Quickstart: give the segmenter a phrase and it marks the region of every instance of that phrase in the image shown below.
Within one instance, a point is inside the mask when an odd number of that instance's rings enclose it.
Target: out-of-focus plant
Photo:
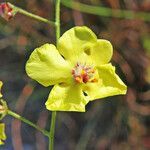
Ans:
[[[150,14],[145,12],[139,12],[127,10],[117,9],[113,9],[105,7],[96,6],[92,6],[78,2],[71,0],[63,0],[61,1],[64,6],[77,10],[81,12],[102,16],[109,17],[121,18],[130,19],[138,19],[150,22]]]

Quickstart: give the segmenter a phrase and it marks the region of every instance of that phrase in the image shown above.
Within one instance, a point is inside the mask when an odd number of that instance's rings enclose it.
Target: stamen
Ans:
[[[72,72],[72,76],[73,74],[74,80],[78,83],[83,83],[92,82],[96,82],[97,80],[95,77],[95,70],[92,66],[88,66],[85,64],[83,65],[79,63],[77,63],[73,69]]]

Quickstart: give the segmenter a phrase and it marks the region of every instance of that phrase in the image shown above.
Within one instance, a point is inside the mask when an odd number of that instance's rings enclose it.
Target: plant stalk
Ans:
[[[16,6],[10,3],[8,3],[15,13],[19,13],[34,19],[39,21],[42,22],[46,23],[53,26],[57,26],[55,24],[55,22],[51,21],[37,15],[31,13]]]
[[[46,136],[49,137],[49,132],[43,129],[42,129],[38,126],[32,122],[25,118],[14,112],[10,110],[7,110],[7,114],[19,120],[20,120],[25,123],[29,125],[30,126],[31,126],[41,132]]]
[[[49,150],[54,150],[54,141],[55,129],[56,117],[56,113],[57,115],[56,111],[54,111],[52,112],[51,123],[50,127],[49,142]],[[59,37],[60,37],[60,0],[56,0],[55,13],[55,17],[56,31],[56,45],[57,45]]]
[[[50,128],[49,141],[49,150],[53,150],[54,148],[54,139],[55,129],[56,115],[56,111],[54,111],[52,112],[51,123]]]
[[[55,17],[56,31],[56,45],[58,42],[59,37],[60,39],[60,0],[56,0],[56,9],[55,7],[56,11],[56,13],[55,11],[56,15]]]

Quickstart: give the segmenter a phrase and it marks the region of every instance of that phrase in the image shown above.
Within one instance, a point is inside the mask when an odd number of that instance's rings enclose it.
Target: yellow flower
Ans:
[[[58,42],[57,48],[51,44],[46,44],[34,50],[26,64],[26,71],[29,77],[37,81],[41,84],[46,87],[51,85],[55,85],[51,91],[46,104],[46,109],[54,111],[76,111],[85,112],[85,106],[88,102],[96,99],[103,98],[109,96],[121,94],[125,94],[127,89],[126,85],[120,79],[115,72],[115,68],[109,62],[112,56],[113,51],[111,43],[109,41],[102,39],[97,39],[96,35],[87,27],[83,26],[84,27],[75,27],[65,32],[60,38]]]
[[[3,140],[7,139],[6,138],[5,131],[5,124],[4,123],[0,123],[0,145],[4,144]]]

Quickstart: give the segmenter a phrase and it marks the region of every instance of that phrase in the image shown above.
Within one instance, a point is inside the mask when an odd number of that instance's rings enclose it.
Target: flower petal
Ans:
[[[75,58],[75,61],[78,57],[79,56],[83,54],[86,49],[87,46],[91,46],[97,42],[97,38],[95,34],[88,28],[84,26],[80,27],[79,26],[77,27],[71,28],[71,29],[67,31],[59,38],[58,45],[58,49],[61,54],[68,60],[72,60],[72,62]]]
[[[1,90],[3,84],[1,80],[0,82],[0,99],[2,97]]]
[[[102,98],[110,96],[122,94],[126,94],[127,88],[126,86],[115,72],[115,66],[114,68],[111,64],[107,64],[105,65],[100,65],[102,66],[98,67],[99,77],[99,81],[94,83],[89,83],[85,85],[84,90],[87,93],[89,101],[90,100],[94,100],[100,98]]]
[[[2,140],[5,140],[6,139],[5,128],[5,124],[4,123],[0,123],[0,145],[4,144]]]
[[[44,44],[44,45],[40,47],[35,49],[30,56],[29,60],[27,62],[26,67],[26,71],[28,75],[28,76],[37,81],[41,84],[45,86],[47,86],[55,84],[62,82],[67,82],[71,77],[71,65],[66,61],[63,58],[59,53],[55,46],[51,44]]]
[[[107,64],[110,60],[112,56],[113,52],[113,49],[111,43],[109,41],[102,39],[98,39],[96,44],[91,48],[91,53],[90,55],[95,62],[95,65],[98,66],[103,64]]]
[[[48,110],[55,111],[72,111],[85,112],[85,105],[86,105],[88,101],[87,102],[86,98],[83,93],[82,88],[80,85],[76,84],[72,85],[55,85],[50,94],[46,103],[46,107]]]

